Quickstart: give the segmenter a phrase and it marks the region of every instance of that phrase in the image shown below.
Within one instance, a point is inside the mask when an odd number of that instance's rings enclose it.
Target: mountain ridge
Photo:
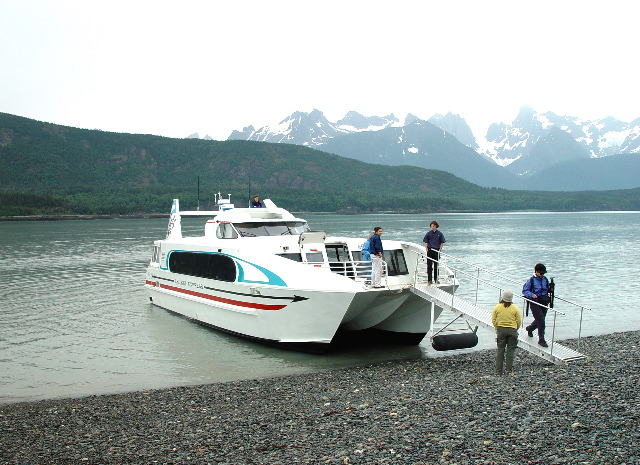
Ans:
[[[573,117],[559,116],[549,112],[542,114],[524,105],[512,123],[494,123],[488,128],[486,139],[479,144],[465,120],[459,114],[434,115],[427,122],[409,113],[403,123],[392,114],[385,117],[366,117],[354,111],[348,112],[344,118],[335,123],[329,122],[317,108],[310,113],[296,112],[290,117],[283,119],[278,127],[266,126],[258,130],[252,129],[251,134],[234,131],[229,139],[243,139],[295,143],[316,148],[347,157],[391,165],[397,165],[405,162],[415,166],[441,169],[481,186],[514,189],[523,189],[531,183],[527,180],[537,172],[570,160],[617,155],[621,153],[640,153],[640,118],[628,123],[609,117],[600,120],[588,121]],[[416,140],[408,141],[387,129],[411,126],[418,120],[438,126],[443,132],[440,138],[434,133],[418,135]],[[459,148],[441,151],[436,159],[432,153],[447,145],[446,134],[454,136],[458,141],[503,170],[496,170],[489,165],[482,165],[470,151],[461,160]],[[622,173],[619,184],[614,176],[608,176],[609,184],[597,183],[603,189],[614,189],[628,185],[630,181],[628,173]],[[563,188],[567,190],[582,190],[584,184],[578,180],[567,179]],[[422,155],[409,156],[405,150],[416,150],[417,145],[422,147]],[[610,163],[608,169],[616,170],[616,163]],[[283,137],[282,125],[286,124],[286,137]],[[593,170],[601,169],[600,165],[591,164]],[[348,142],[347,137],[353,137],[356,142]],[[313,135],[309,135],[309,126],[313,127]],[[361,149],[353,149],[357,143]],[[372,148],[372,144],[378,144],[378,148]],[[621,164],[629,164],[626,158]],[[382,153],[379,147],[386,147]]]
[[[154,213],[166,213],[172,198],[180,198],[186,208],[196,208],[196,200],[201,200],[202,209],[212,209],[213,194],[219,192],[229,193],[242,204],[254,193],[274,199],[278,205],[293,211],[356,213],[402,212],[409,213],[467,211],[542,210],[589,210],[592,204],[599,209],[640,210],[640,189],[599,192],[532,192],[479,187],[444,171],[419,168],[407,165],[393,166],[370,164],[304,146],[250,141],[212,141],[196,139],[176,139],[152,135],[117,133],[75,128],[0,113],[0,216],[80,214],[84,215]],[[386,128],[394,137],[407,136],[409,130],[440,136],[444,131],[425,121],[415,119],[410,126]],[[441,143],[470,150],[446,132]],[[201,195],[196,199],[196,180]],[[413,155],[407,146],[406,154]],[[358,134],[366,137],[367,131]]]

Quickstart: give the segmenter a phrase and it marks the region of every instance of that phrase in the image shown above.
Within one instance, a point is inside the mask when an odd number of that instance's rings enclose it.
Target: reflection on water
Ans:
[[[325,356],[304,354],[268,347],[208,329],[149,304],[142,285],[153,239],[165,237],[166,219],[44,222],[0,222],[0,294],[3,304],[0,308],[0,402],[77,396],[285,375],[394,360],[442,356],[431,348],[428,339],[418,347],[340,347]],[[305,215],[313,229],[328,231],[337,235],[366,235],[375,225],[384,227],[384,237],[421,242],[431,219],[437,219],[447,240],[446,252],[524,282],[537,261],[544,262],[557,283],[558,294],[593,308],[583,322],[583,335],[640,329],[640,317],[635,312],[612,318],[612,313],[624,310],[640,291],[640,284],[635,276],[640,256],[638,232],[640,213],[504,213],[496,214],[380,215],[341,216],[335,215]],[[557,308],[568,313],[558,321],[558,336],[575,338],[579,315],[562,304]],[[474,284],[462,277],[461,295],[475,300]],[[493,335],[481,329],[479,348],[493,348]],[[493,306],[497,296],[483,291],[477,296],[482,305]],[[187,220],[183,229],[187,232],[202,229],[202,220]]]

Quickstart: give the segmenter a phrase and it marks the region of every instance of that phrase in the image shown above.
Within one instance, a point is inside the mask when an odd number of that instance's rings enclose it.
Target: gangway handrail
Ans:
[[[471,263],[449,254],[442,252],[440,253],[445,257],[463,263],[471,267],[475,268],[477,272],[483,271],[506,281],[520,286],[520,283],[508,277],[500,275],[500,274]],[[554,295],[554,299],[564,302],[577,308],[579,308],[579,315],[580,313],[578,332],[578,348],[580,347],[581,341],[581,333],[583,316],[584,310],[592,310],[591,308],[581,304]],[[555,334],[555,316],[557,315],[554,308],[554,324],[552,328],[552,334]],[[553,307],[542,305],[548,309]],[[525,298],[528,302],[532,302],[530,300]],[[536,302],[537,306],[542,304]]]
[[[527,298],[523,295],[514,293],[514,297],[522,298],[525,302],[532,303],[542,306],[548,309],[553,311],[553,322],[551,334],[551,352],[553,355],[553,349],[555,342],[555,334],[556,318],[557,314],[566,315],[565,313],[547,305],[543,305],[536,302]],[[481,283],[497,289],[501,292],[506,289],[484,280],[477,276],[473,276],[473,275],[469,273],[447,264],[447,268],[453,271],[470,277]],[[524,326],[524,318],[521,323],[521,327]],[[453,301],[453,293],[452,295],[452,303]],[[580,334],[579,337],[580,340]]]
[[[447,264],[447,268],[458,273],[465,275],[481,283],[497,289],[500,291],[507,289],[500,286],[498,286],[490,282],[473,275],[470,273]],[[545,307],[559,314],[566,315],[566,313],[556,309],[547,305],[543,305],[539,303],[527,298],[523,295],[514,293],[514,297],[522,298],[524,301]]]
[[[500,286],[498,286],[490,282],[474,276],[470,273],[466,272],[463,270],[447,265],[449,269],[470,277],[477,281],[502,291],[506,289]],[[547,305],[543,305],[539,303],[527,298],[523,295],[514,293],[514,297],[518,297],[521,298],[525,301],[548,308],[548,309],[560,314],[565,315],[565,313],[561,311],[551,307]]]
[[[447,309],[458,315],[455,319],[459,318],[470,319],[476,323],[488,329],[493,330],[492,314],[485,309],[459,297],[455,297],[450,301],[451,294],[448,289],[443,289],[437,286],[425,284],[421,284],[412,287],[411,292],[423,298],[431,303],[432,313],[434,310],[434,306],[437,305],[443,309]],[[557,364],[562,362],[567,363],[571,361],[586,360],[586,356],[574,350],[559,343],[552,344],[549,348],[545,347],[540,347],[534,344],[531,339],[527,338],[523,334],[519,334],[518,339],[522,344],[523,349],[545,359]],[[434,320],[432,316],[432,327]]]
[[[465,264],[475,268],[480,271],[486,272],[499,278],[517,285],[521,285],[521,283],[511,278],[501,275],[500,274],[490,270],[471,263],[450,254],[441,251],[440,255]],[[591,308],[586,306],[555,295],[554,294],[554,299],[557,299],[573,306],[588,310],[592,310]]]
[[[455,280],[457,274],[465,275],[476,281],[476,302],[478,297],[478,284],[488,285],[501,291],[506,289],[502,287],[480,278],[480,270],[501,279],[507,282],[519,285],[517,281],[490,270],[478,266],[443,252],[439,252],[442,257],[463,263],[475,269],[476,275],[470,273],[462,269],[452,265],[449,261],[439,260],[435,260],[429,257],[421,250],[415,250],[419,253],[416,262],[416,271],[414,277],[415,281],[414,285],[417,285],[418,274],[418,270],[421,266],[420,260],[434,261],[438,267],[442,264],[452,272]],[[523,299],[524,302],[534,303],[553,311],[553,323],[551,326],[551,349],[552,351],[555,340],[556,318],[557,314],[566,315],[565,313],[548,305],[542,305],[525,297],[521,294],[515,294],[513,295]],[[584,309],[591,309],[582,305],[576,304],[565,299],[559,298],[557,299],[580,308],[580,318],[578,328],[578,348],[580,347],[582,323]],[[455,288],[453,293],[455,295]]]

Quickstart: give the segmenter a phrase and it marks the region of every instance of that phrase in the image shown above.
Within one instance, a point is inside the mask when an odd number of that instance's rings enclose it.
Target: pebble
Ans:
[[[640,332],[625,332],[581,339],[580,351],[590,356],[589,361],[568,365],[554,365],[518,350],[514,376],[494,376],[494,349],[422,360],[386,362],[369,366],[292,376],[91,397],[0,405],[0,463],[5,464],[228,464],[397,464],[410,465],[433,464],[461,465],[474,464],[635,464],[640,462],[640,406],[638,391],[640,384]],[[577,341],[564,341],[566,345],[576,348]]]

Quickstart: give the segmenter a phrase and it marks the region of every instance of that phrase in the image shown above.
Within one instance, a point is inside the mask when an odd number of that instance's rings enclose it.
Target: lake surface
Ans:
[[[152,242],[165,236],[167,223],[165,219],[45,222],[0,222],[0,403],[61,397],[70,397],[277,376],[375,363],[380,361],[446,356],[431,349],[428,337],[417,347],[394,347],[340,348],[324,356],[296,353],[263,346],[206,328],[149,304],[143,285]],[[432,218],[438,221],[447,241],[445,252],[525,283],[537,261],[544,262],[557,284],[557,295],[592,308],[583,314],[582,336],[640,329],[640,313],[637,308],[640,292],[640,212],[592,212],[588,213],[506,213],[414,215],[304,215],[313,230],[326,230],[331,234],[365,236],[375,225],[384,227],[383,239],[404,239],[420,243]],[[559,303],[558,310],[567,312],[558,325],[557,336],[563,338],[577,337],[580,312]],[[479,329],[480,343],[475,350],[495,347],[492,333]],[[203,220],[188,219],[183,226],[185,233],[202,230]],[[460,292],[472,298],[474,284],[461,277]],[[488,305],[493,305],[497,295],[491,295]]]

